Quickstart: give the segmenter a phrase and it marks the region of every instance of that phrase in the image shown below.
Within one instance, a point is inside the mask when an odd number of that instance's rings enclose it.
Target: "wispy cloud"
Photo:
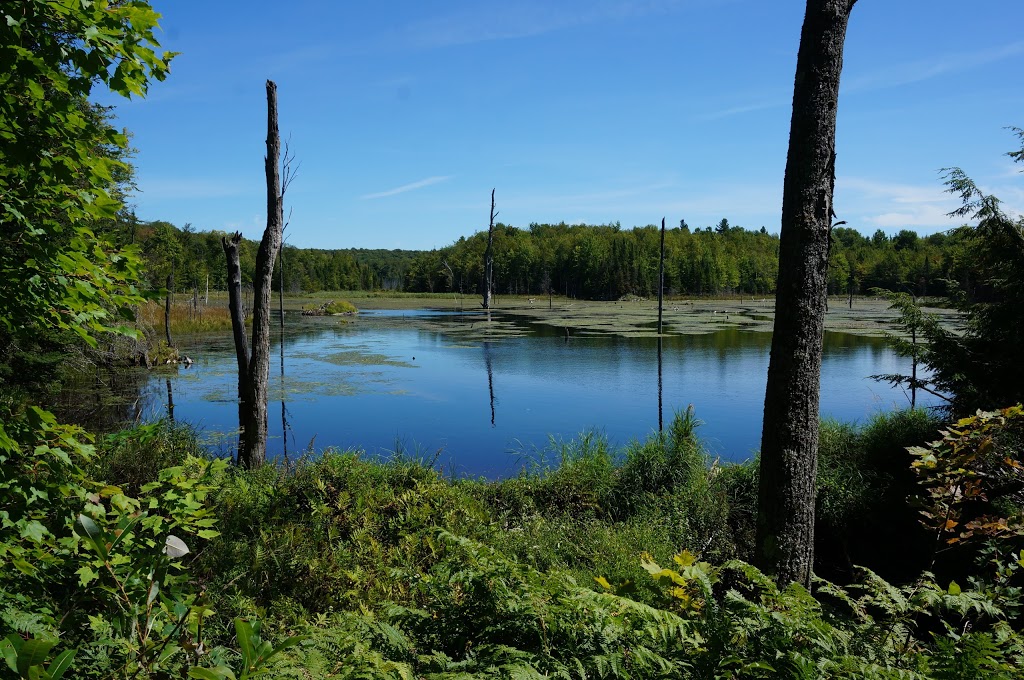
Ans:
[[[374,43],[418,49],[450,47],[492,41],[526,38],[575,27],[607,21],[620,21],[635,17],[672,12],[682,7],[712,0],[601,0],[576,3],[521,0],[513,3],[473,3],[464,9],[411,23],[397,29],[387,36],[376,36]]]
[[[934,78],[968,71],[978,67],[1024,54],[1024,40],[973,52],[957,52],[890,66],[884,69],[845,78],[842,82],[842,93],[853,93],[901,86]],[[787,106],[791,102],[782,97],[757,100],[751,102],[695,115],[695,121],[711,121],[747,113]]]
[[[948,228],[960,222],[949,217],[948,213],[957,207],[957,201],[942,189],[938,182],[931,185],[916,185],[887,182],[856,177],[838,177],[836,185],[836,211],[842,214],[847,206],[853,210],[853,214],[845,218],[854,226],[895,229],[900,228]]]
[[[873,227],[893,230],[906,228],[947,229],[971,221],[960,217],[950,217],[949,213],[961,206],[958,198],[945,191],[940,183],[921,185],[894,183],[855,177],[838,177],[836,188],[836,210],[854,226],[865,228]],[[993,183],[979,179],[979,186],[984,193],[996,196],[1002,200],[1002,209],[1012,217],[1019,216],[1024,206],[1024,190],[1010,184]],[[843,210],[848,210],[853,214],[845,215]]]
[[[852,77],[843,82],[843,91],[850,92],[895,87],[922,81],[949,74],[964,72],[978,67],[1024,54],[1024,41],[1018,41],[1004,45],[971,52],[962,52],[950,53],[890,66],[885,69]]]
[[[454,176],[435,176],[427,178],[384,191],[364,195],[359,198],[365,200],[370,200],[388,197],[429,186],[451,179]]]
[[[767,100],[727,108],[696,115],[694,120],[703,121],[711,121],[746,113],[782,107],[788,103],[780,97],[779,99]]]

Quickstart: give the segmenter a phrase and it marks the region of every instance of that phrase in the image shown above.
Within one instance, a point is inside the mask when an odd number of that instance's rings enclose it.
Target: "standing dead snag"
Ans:
[[[482,308],[490,310],[493,285],[493,235],[495,214],[495,189],[492,188],[490,218],[487,246],[485,253],[485,262],[484,285]]]
[[[269,378],[270,303],[274,262],[281,245],[284,225],[283,212],[284,195],[279,171],[280,157],[276,83],[268,80],[266,84],[268,110],[265,167],[267,198],[267,224],[257,253],[253,284],[254,291],[252,308],[253,324],[251,355],[248,349],[241,297],[241,275],[238,246],[242,239],[240,232],[222,240],[228,267],[229,301],[239,374],[239,421],[240,429],[238,463],[247,468],[259,466],[266,459],[268,382]]]
[[[664,216],[661,223],[660,240],[660,252],[659,263],[658,286],[658,320],[657,331],[660,337],[663,331],[663,303],[664,281],[665,236],[665,220]]]
[[[756,548],[756,563],[782,584],[797,582],[809,587],[813,564],[814,520],[819,424],[819,395],[830,232],[832,225],[837,107],[845,35],[854,0],[808,0],[796,68],[791,127],[784,186],[776,309],[765,402],[761,453]]]

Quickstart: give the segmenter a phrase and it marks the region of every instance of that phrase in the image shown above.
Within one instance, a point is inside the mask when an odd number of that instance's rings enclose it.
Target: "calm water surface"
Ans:
[[[528,334],[485,341],[464,336],[465,317],[454,312],[403,311],[365,312],[348,324],[332,318],[286,317],[283,378],[281,374],[279,337],[272,349],[269,455],[295,454],[315,439],[315,447],[359,448],[380,456],[398,450],[435,458],[443,470],[462,475],[506,476],[541,456],[550,439],[570,439],[588,430],[603,433],[616,446],[658,431],[658,344],[655,338],[628,338],[606,335],[563,336],[557,330],[516,321]],[[732,461],[747,459],[758,446],[771,335],[761,332],[735,330],[663,338],[662,399],[666,428],[673,412],[693,404],[702,425],[698,431],[713,454]],[[176,420],[190,422],[227,453],[234,446],[237,422],[235,357],[229,337],[188,346],[196,364],[170,373],[154,372],[146,389],[149,417],[166,416],[169,380]],[[910,366],[879,339],[827,332],[822,373],[821,414],[846,421],[865,421],[875,412],[908,405],[903,393],[866,378],[871,374],[905,372]],[[282,402],[288,430],[282,426]]]

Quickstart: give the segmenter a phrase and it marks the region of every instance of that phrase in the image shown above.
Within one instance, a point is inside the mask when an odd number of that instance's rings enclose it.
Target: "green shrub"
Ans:
[[[92,477],[121,487],[130,495],[137,494],[143,485],[156,479],[160,470],[181,465],[189,458],[204,458],[209,455],[200,444],[195,432],[187,425],[159,421],[155,423],[138,426],[110,434],[99,439],[96,455],[88,469]]]
[[[318,460],[301,462],[293,471],[285,471],[268,464],[254,471],[235,469],[219,495],[218,506],[222,534],[202,557],[202,570],[216,587],[221,607],[237,615],[256,613],[269,606],[286,621],[304,619],[310,614],[351,609],[367,604],[405,599],[408,585],[389,577],[389,570],[399,565],[430,565],[434,550],[430,538],[434,525],[474,532],[487,521],[480,506],[430,468],[413,461],[374,462],[361,459],[357,453],[340,453],[328,450]]]
[[[138,489],[142,500],[125,493],[121,487],[91,479],[84,470],[93,464],[95,452],[88,435],[78,428],[59,424],[53,415],[34,407],[0,426],[0,637],[6,663],[23,678],[65,672],[73,660],[73,677],[136,677],[187,671],[205,660],[200,629],[208,608],[188,572],[188,554],[217,533],[206,502],[223,474],[225,462],[186,457],[182,465],[162,470]]]
[[[343,314],[348,315],[355,314],[359,311],[352,303],[346,300],[341,300],[337,301],[333,301],[326,306],[325,311],[327,314],[334,315]]]
[[[907,500],[917,492],[917,484],[910,467],[911,458],[906,448],[932,440],[941,422],[922,408],[878,414],[861,428],[829,421],[823,423],[820,431],[816,535],[816,572],[843,583],[854,576],[853,564],[866,566],[897,582],[910,582],[930,565],[933,546],[920,526],[917,511]]]

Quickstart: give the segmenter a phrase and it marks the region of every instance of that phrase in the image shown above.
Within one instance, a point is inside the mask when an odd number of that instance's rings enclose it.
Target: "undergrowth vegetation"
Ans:
[[[615,451],[596,434],[552,444],[541,465],[496,482],[448,479],[425,463],[404,457],[382,463],[331,449],[286,468],[269,464],[249,472],[207,457],[188,429],[158,423],[81,444],[81,432],[44,421],[6,430],[25,441],[5,442],[3,519],[0,567],[0,631],[11,677],[63,677],[326,678],[733,678],[746,677],[1013,678],[1024,672],[1024,643],[1019,636],[1023,563],[1016,497],[965,501],[963,488],[985,489],[986,476],[997,468],[1001,487],[1016,479],[1022,417],[1019,409],[963,421],[937,435],[939,422],[918,410],[880,416],[863,426],[824,423],[818,505],[819,579],[811,593],[795,585],[783,590],[743,560],[751,553],[757,464],[723,465],[709,460],[700,443],[693,412],[678,414],[666,432]],[[937,516],[953,507],[965,527],[918,523],[919,509]],[[970,520],[979,537],[962,537]]]

